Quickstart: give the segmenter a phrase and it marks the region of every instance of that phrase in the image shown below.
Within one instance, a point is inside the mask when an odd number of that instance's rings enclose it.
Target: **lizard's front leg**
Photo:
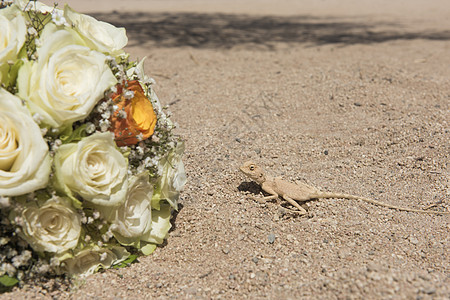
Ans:
[[[274,194],[260,198],[256,197],[250,197],[254,200],[260,203],[265,203],[267,201],[275,199],[279,197],[278,194]]]
[[[279,194],[273,189],[271,185],[267,184],[267,182],[266,182],[262,184],[261,187],[263,191],[269,194],[269,196],[264,197],[261,199],[266,201],[275,199],[279,197]]]
[[[294,211],[300,215],[304,215],[307,214],[307,211],[302,207],[293,199],[286,195],[282,195],[283,200],[284,199],[299,210],[300,211]]]
[[[275,199],[279,197],[279,196],[271,187],[266,184],[262,183],[261,187],[263,191],[268,193],[270,195],[262,198],[250,197],[254,200],[260,203],[264,203],[267,201]]]

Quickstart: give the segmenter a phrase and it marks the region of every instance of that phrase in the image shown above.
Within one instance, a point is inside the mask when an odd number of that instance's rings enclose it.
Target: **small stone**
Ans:
[[[241,139],[239,138],[235,138],[235,141],[239,143],[241,142]]]
[[[419,241],[418,239],[414,237],[410,237],[409,240],[411,244],[416,245],[420,242]]]
[[[252,261],[256,264],[259,262],[259,258],[255,257],[251,259],[253,260]]]
[[[431,287],[429,288],[425,288],[423,291],[424,293],[429,295],[434,294],[436,293],[436,289]]]
[[[275,235],[272,233],[271,232],[268,236],[268,240],[270,244],[273,244],[275,241]]]
[[[329,153],[329,151],[328,150],[324,150],[323,154],[324,152],[324,155],[328,155]]]
[[[358,102],[355,102],[354,105],[358,107],[362,106],[362,104]]]

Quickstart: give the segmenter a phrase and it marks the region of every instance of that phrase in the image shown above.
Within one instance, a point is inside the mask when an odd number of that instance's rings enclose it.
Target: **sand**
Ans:
[[[117,299],[450,299],[450,217],[401,212],[354,201],[331,199],[309,202],[309,216],[295,217],[278,201],[262,204],[248,198],[261,196],[261,190],[238,172],[238,166],[249,158],[264,166],[268,173],[293,181],[303,181],[328,191],[343,192],[372,198],[399,206],[418,208],[441,202],[436,209],[449,211],[450,199],[448,163],[450,156],[449,108],[450,98],[450,3],[446,1],[330,1],[282,1],[168,0],[98,1],[68,1],[77,10],[126,28],[130,39],[127,50],[135,58],[147,57],[145,69],[157,82],[156,90],[162,102],[168,105],[178,126],[177,133],[186,140],[185,162],[188,180],[167,243],[129,267],[96,274],[68,289],[49,284],[49,291],[33,285],[2,295],[2,299],[36,298]]]

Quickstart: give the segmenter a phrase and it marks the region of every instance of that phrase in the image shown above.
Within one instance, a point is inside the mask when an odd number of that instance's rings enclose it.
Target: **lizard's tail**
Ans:
[[[424,210],[400,207],[388,204],[368,198],[361,197],[347,194],[333,193],[325,192],[321,192],[319,193],[318,193],[316,198],[326,198],[331,199],[329,198],[345,199],[358,200],[384,207],[397,210],[411,212],[423,213],[432,214],[450,214],[450,212],[443,212],[428,210]]]

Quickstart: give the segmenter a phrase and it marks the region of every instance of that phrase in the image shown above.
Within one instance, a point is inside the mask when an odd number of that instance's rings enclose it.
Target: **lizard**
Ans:
[[[272,200],[281,197],[296,208],[298,209],[298,211],[294,210],[297,214],[302,215],[307,214],[307,211],[296,202],[304,202],[313,200],[334,198],[339,199],[358,200],[384,207],[401,211],[434,214],[450,214],[450,212],[442,212],[400,207],[388,204],[371,199],[342,193],[325,192],[321,191],[317,188],[304,183],[299,183],[297,184],[284,180],[280,177],[273,177],[266,175],[263,169],[251,161],[247,161],[238,169],[262,187],[260,188],[265,192],[269,194],[269,196],[263,197],[262,200]]]

